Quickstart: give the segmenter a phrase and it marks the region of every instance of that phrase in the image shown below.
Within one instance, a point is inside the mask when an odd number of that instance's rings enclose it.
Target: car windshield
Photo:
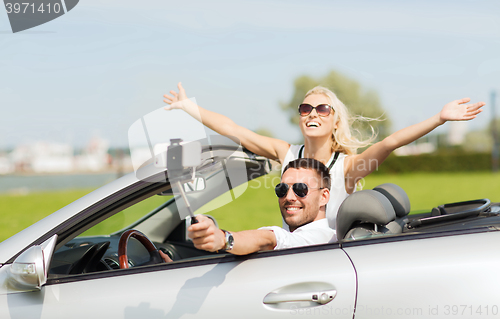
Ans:
[[[113,234],[118,232],[133,224],[172,198],[172,196],[152,196],[132,206],[125,209],[101,222],[79,235],[78,237],[96,236]]]

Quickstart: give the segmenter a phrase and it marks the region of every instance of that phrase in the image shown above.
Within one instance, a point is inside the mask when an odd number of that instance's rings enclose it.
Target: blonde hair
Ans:
[[[361,132],[351,126],[357,121],[362,122],[366,122],[379,119],[374,119],[361,116],[353,116],[346,107],[331,90],[321,86],[317,86],[306,93],[305,97],[315,94],[322,94],[328,98],[334,111],[333,122],[337,124],[337,128],[332,130],[332,152],[341,152],[350,155],[357,154],[357,149],[370,145],[376,138],[376,134],[373,126],[368,123],[372,133],[370,137],[364,140],[355,136],[361,136]]]

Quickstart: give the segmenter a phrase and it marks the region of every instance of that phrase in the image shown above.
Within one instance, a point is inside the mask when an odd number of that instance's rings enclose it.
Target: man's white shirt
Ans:
[[[329,227],[327,218],[318,220],[299,227],[292,232],[289,231],[277,226],[262,227],[258,229],[265,229],[273,231],[276,238],[277,244],[274,250],[281,249],[313,245],[333,242],[337,240],[335,231]]]

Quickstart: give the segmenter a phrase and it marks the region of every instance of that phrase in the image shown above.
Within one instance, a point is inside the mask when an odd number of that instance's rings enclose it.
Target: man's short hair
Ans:
[[[313,169],[320,178],[320,187],[330,189],[331,181],[330,173],[328,169],[324,164],[317,160],[310,158],[300,158],[289,162],[283,171],[283,175],[287,169],[292,168],[297,169],[301,168],[306,169]]]

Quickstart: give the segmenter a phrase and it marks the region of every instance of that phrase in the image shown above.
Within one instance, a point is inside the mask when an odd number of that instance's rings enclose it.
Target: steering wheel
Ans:
[[[163,261],[156,247],[144,234],[139,231],[135,230],[129,230],[124,232],[120,237],[118,248],[118,253],[119,259],[120,269],[125,269],[129,268],[127,253],[127,246],[129,238],[132,237],[136,238],[148,251],[150,255],[150,261],[145,264],[153,264],[162,263]]]

